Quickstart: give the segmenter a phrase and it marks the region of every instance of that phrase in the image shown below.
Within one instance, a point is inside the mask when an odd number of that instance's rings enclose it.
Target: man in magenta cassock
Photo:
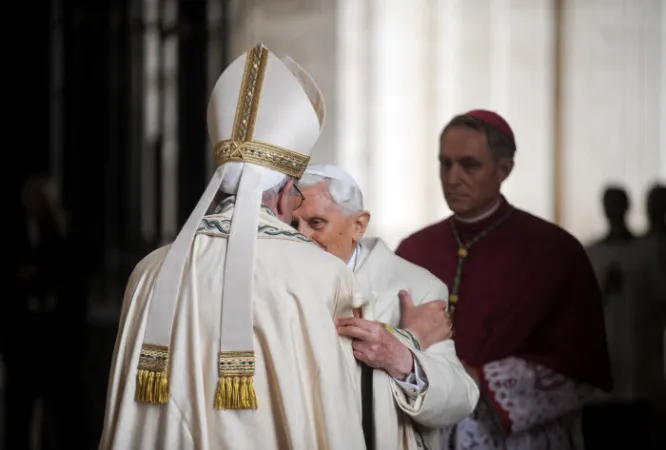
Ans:
[[[503,118],[491,111],[475,110],[452,119],[440,135],[440,175],[445,198],[454,216],[418,231],[401,242],[396,254],[429,270],[448,285],[458,355],[481,387],[482,398],[475,412],[457,425],[443,430],[446,449],[473,449],[541,450],[582,449],[581,414],[583,404],[598,389],[609,390],[612,386],[604,327],[601,294],[584,248],[573,236],[557,226],[514,207],[500,192],[501,185],[513,170],[516,147],[513,131]]]

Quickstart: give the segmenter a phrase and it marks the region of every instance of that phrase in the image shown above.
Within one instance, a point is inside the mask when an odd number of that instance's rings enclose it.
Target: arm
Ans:
[[[415,401],[428,389],[428,381],[423,369],[418,361],[410,351],[410,358],[412,359],[413,369],[411,373],[403,380],[396,378],[392,379],[405,395],[409,401],[413,403]]]
[[[496,421],[507,434],[522,432],[556,419],[580,408],[593,392],[594,388],[574,381],[543,366],[515,357],[510,357],[489,363],[480,368],[471,368],[472,372],[477,374],[482,393],[482,400],[489,406],[495,417]]]
[[[434,339],[440,341],[422,350],[410,339],[402,339],[403,343],[411,350],[415,358],[415,367],[420,368],[419,378],[425,381],[425,388],[409,395],[396,380],[392,380],[393,395],[397,405],[416,422],[424,426],[436,428],[456,423],[473,412],[479,398],[479,390],[473,379],[468,374],[456,355],[454,343],[451,339],[440,340],[449,334],[441,334],[443,328],[446,332],[448,318],[439,307],[433,312],[423,309],[430,319],[435,318],[440,314],[442,319],[432,324],[437,326],[439,334]],[[418,303],[424,303],[448,298],[448,288],[442,283],[434,278],[429,288]],[[408,295],[402,295],[401,300],[401,317],[409,319],[414,307]],[[423,332],[419,334],[414,327],[415,334],[428,345],[430,339]],[[436,305],[432,302],[428,307]],[[415,315],[413,320],[419,320]],[[410,323],[404,323],[408,328]]]
[[[412,348],[416,363],[421,368],[428,384],[426,389],[413,399],[406,395],[395,380],[391,380],[393,396],[397,406],[415,422],[425,427],[438,428],[447,425],[455,424],[472,413],[479,399],[479,389],[472,378],[468,374],[458,359],[455,350],[453,340],[446,340],[433,345],[424,352]]]

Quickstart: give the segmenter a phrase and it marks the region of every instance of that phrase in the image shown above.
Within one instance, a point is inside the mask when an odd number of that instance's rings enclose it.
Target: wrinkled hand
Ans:
[[[443,341],[452,337],[452,323],[446,309],[446,303],[441,300],[437,300],[424,303],[416,307],[409,293],[402,289],[399,293],[401,315],[400,328],[410,331],[418,340],[421,345],[421,350],[425,350],[432,345],[438,342]]]
[[[413,371],[413,356],[410,350],[402,344],[399,340],[386,330],[381,323],[360,318],[355,309],[353,318],[340,318],[335,321],[339,335],[351,338],[353,351],[355,358],[373,368],[385,370],[392,377],[402,381]]]

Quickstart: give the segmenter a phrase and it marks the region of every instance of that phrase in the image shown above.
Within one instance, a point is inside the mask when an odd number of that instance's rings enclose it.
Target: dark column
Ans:
[[[199,1],[179,0],[178,25],[179,34],[178,55],[179,66],[178,77],[178,143],[178,227],[184,224],[205,188],[206,180],[206,159],[208,151],[206,125],[207,93],[207,1]]]
[[[7,145],[6,157],[7,163],[4,178],[10,177],[11,201],[15,202],[13,206],[19,206],[20,188],[28,172],[35,170],[44,172],[50,169],[49,151],[50,139],[49,133],[50,63],[49,58],[50,46],[51,16],[54,5],[52,1],[35,10],[34,4],[17,3],[11,4],[12,10],[7,12],[7,17],[30,17],[30,27],[10,33],[13,40],[6,47],[4,58],[5,64],[5,91],[15,95],[7,96],[5,108],[12,120],[5,128],[5,141]],[[18,164],[9,161],[18,159]]]
[[[138,43],[132,40],[131,20],[140,4],[131,0],[62,0],[64,64],[62,138],[62,175],[63,199],[78,236],[96,250],[99,257],[109,257],[111,265],[104,268],[105,278],[113,275],[122,259],[122,253],[132,248],[139,233],[140,181],[140,161],[141,103],[135,100],[141,96],[140,77],[131,69],[140,63],[141,54],[137,54]]]
[[[112,152],[115,139],[111,135],[110,122],[112,115],[109,91],[110,72],[114,69],[109,58],[109,40],[112,36],[110,24],[111,16],[110,0],[91,2],[84,0],[63,0],[64,46],[63,126],[63,195],[65,204],[76,227],[86,241],[102,246],[106,243],[117,242],[114,223],[116,219],[116,187],[109,183],[115,168]]]
[[[124,72],[126,89],[123,94],[126,101],[124,119],[127,123],[126,130],[126,149],[124,161],[126,183],[124,216],[125,216],[124,228],[126,232],[124,242],[126,247],[139,250],[145,247],[142,237],[141,229],[142,187],[142,169],[144,146],[144,105],[143,101],[144,93],[144,34],[145,26],[143,18],[144,1],[136,0],[124,0],[127,4],[126,8],[124,34],[128,38],[123,47],[125,54],[126,65]]]

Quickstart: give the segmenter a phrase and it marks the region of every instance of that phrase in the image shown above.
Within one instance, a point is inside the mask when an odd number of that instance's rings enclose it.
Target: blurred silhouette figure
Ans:
[[[628,446],[642,449],[665,447],[659,443],[657,420],[663,420],[664,385],[663,362],[663,335],[666,324],[666,292],[664,288],[664,221],[663,188],[654,187],[648,195],[647,209],[650,225],[648,233],[638,238],[627,228],[625,217],[629,207],[628,195],[621,187],[608,187],[604,193],[603,204],[609,227],[607,235],[587,249],[604,296],[604,313],[615,387],[610,394],[598,396],[586,409],[584,419],[586,434],[586,445],[588,449]]]
[[[666,327],[666,185],[656,184],[649,190],[646,201],[646,213],[649,223],[647,232],[636,241],[634,252],[632,256],[633,266],[632,282],[636,301],[639,302],[637,324],[640,341],[637,351],[638,365],[637,369],[649,410],[649,426],[650,448],[659,449],[666,449],[666,378],[664,372],[665,357],[664,334]]]
[[[649,225],[649,228],[646,236],[652,236],[662,238],[666,237],[666,185],[657,184],[650,189],[647,198],[647,213]]]
[[[626,217],[630,207],[629,198],[624,188],[612,186],[606,189],[603,196],[603,200],[604,212],[607,219],[609,228],[608,233],[603,241],[612,243],[617,242],[629,242],[635,240],[635,235],[629,229],[626,222]]]
[[[21,450],[30,448],[32,426],[37,404],[41,401],[42,419],[38,427],[40,449],[81,449],[80,441],[83,437],[79,402],[82,397],[82,360],[84,345],[85,311],[79,276],[81,261],[76,246],[68,235],[65,215],[57,200],[53,182],[48,176],[41,174],[30,174],[22,187],[20,208],[14,216],[13,252],[7,259],[12,266],[9,271],[11,292],[2,302],[1,348],[6,371],[5,428],[5,449]]]
[[[623,258],[623,253],[628,252],[629,246],[636,238],[627,225],[626,217],[630,207],[629,197],[622,187],[612,186],[605,189],[603,197],[603,206],[608,225],[608,231],[605,237],[596,244],[587,248],[596,271],[597,266],[602,265],[601,273],[597,271],[600,287],[604,295],[605,305],[613,294],[621,292],[625,282],[625,277],[619,263]]]
[[[587,449],[604,448],[614,442],[628,444],[634,441],[635,427],[645,427],[646,418],[644,404],[636,405],[637,391],[635,372],[636,322],[633,299],[627,281],[632,244],[637,239],[627,226],[626,217],[630,207],[629,198],[624,188],[617,186],[609,186],[604,190],[602,204],[608,227],[607,235],[586,248],[603,295],[605,324],[614,384],[612,393],[599,393],[584,412],[584,426]],[[617,433],[611,436],[607,431],[611,423],[619,425],[623,423],[628,426],[621,427]]]

